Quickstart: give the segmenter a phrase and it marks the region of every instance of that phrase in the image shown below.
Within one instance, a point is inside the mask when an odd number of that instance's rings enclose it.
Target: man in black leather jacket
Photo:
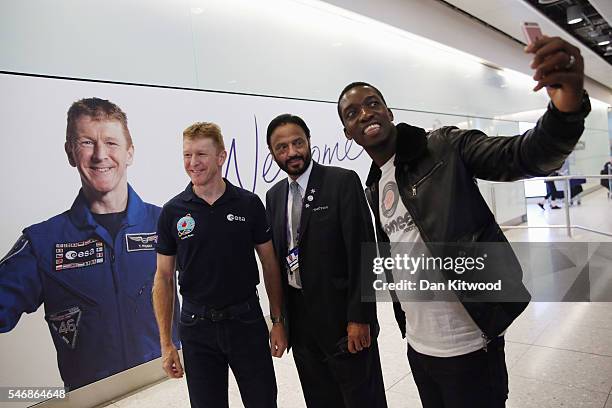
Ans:
[[[455,291],[458,302],[395,302],[394,309],[402,334],[408,336],[408,359],[424,408],[465,407],[504,407],[508,392],[507,372],[504,359],[504,331],[526,307],[530,298],[523,284],[520,265],[477,187],[474,178],[499,181],[511,181],[532,176],[546,176],[561,166],[584,131],[584,119],[590,110],[588,97],[583,89],[584,74],[583,60],[577,48],[558,38],[544,37],[524,50],[535,55],[532,65],[537,83],[534,92],[546,86],[551,102],[534,129],[513,137],[489,137],[477,130],[462,130],[455,127],[444,127],[431,132],[402,123],[394,126],[392,113],[379,90],[367,83],[357,82],[346,86],[338,99],[338,112],[344,127],[345,136],[362,146],[373,160],[366,192],[375,217],[379,242],[422,242],[434,256],[443,243],[497,242],[503,248],[493,273],[503,281],[503,297],[514,301],[480,301],[478,295]]]

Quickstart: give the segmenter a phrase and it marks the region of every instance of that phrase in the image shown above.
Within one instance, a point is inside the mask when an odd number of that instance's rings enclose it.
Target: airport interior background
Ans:
[[[312,129],[313,158],[322,163],[353,168],[364,182],[371,162],[359,147],[346,141],[335,107],[340,90],[351,81],[367,81],[381,89],[398,122],[406,122],[430,130],[445,126],[480,129],[491,136],[520,134],[534,126],[549,101],[544,90],[534,93],[521,22],[538,22],[546,35],[561,37],[580,48],[585,61],[585,86],[591,97],[592,111],[586,120],[584,134],[565,165],[565,178],[554,181],[558,190],[571,189],[569,178],[582,179],[579,193],[566,195],[553,203],[542,201],[547,189],[542,179],[499,184],[478,179],[479,189],[512,243],[573,243],[589,251],[612,245],[612,197],[599,176],[604,164],[612,160],[612,4],[607,0],[329,0],[127,0],[89,1],[7,0],[0,3],[0,115],[2,188],[3,192],[0,251],[7,253],[25,226],[41,221],[70,207],[79,186],[78,173],[68,165],[63,150],[67,106],[77,99],[93,96],[114,100],[127,114],[136,149],[135,160],[129,171],[129,181],[147,201],[161,206],[189,182],[182,170],[180,138],[182,130],[193,121],[214,121],[222,127],[229,156],[223,172],[230,181],[263,197],[272,184],[283,177],[269,156],[265,140],[266,124],[279,113],[290,112],[302,116]],[[612,408],[612,275],[598,275],[592,267],[590,296],[533,302],[505,333],[510,390],[507,406],[514,408],[585,407]],[[70,392],[68,400],[41,401],[39,407],[182,407],[190,405],[185,380],[166,380],[159,358]],[[54,348],[43,308],[22,317],[14,330],[0,335],[0,387],[62,386]],[[421,407],[406,357],[406,345],[397,328],[390,303],[379,302],[378,312],[381,328],[379,343],[389,407]],[[279,392],[278,405],[283,408],[305,407],[292,354],[274,360]],[[230,407],[242,407],[239,391],[230,373]],[[577,276],[550,277],[553,284],[569,290]],[[579,7],[580,22],[569,24],[564,19],[572,6]],[[1,401],[0,406],[25,407],[34,403]],[[266,293],[260,283],[261,305],[267,311]]]

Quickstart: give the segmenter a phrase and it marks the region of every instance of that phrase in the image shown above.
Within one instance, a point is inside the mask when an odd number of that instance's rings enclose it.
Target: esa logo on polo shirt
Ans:
[[[242,216],[232,214],[228,214],[226,217],[228,221],[232,222],[236,221],[237,222],[246,222],[246,218]]]

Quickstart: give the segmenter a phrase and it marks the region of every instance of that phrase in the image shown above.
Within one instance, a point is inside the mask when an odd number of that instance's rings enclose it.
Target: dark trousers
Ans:
[[[408,344],[408,359],[419,393],[423,408],[504,408],[508,393],[508,380],[504,350],[504,337],[499,337],[488,344],[487,351],[481,350],[459,356],[443,358],[424,355],[417,352]]]
[[[545,181],[546,189],[547,193],[545,197],[544,196],[544,200],[551,199],[551,200],[555,200],[563,197],[560,197],[560,193],[558,192],[554,183],[554,181]]]
[[[256,307],[230,319],[213,321],[205,317],[200,317],[185,309],[181,310],[180,331],[186,377],[191,405],[195,408],[228,408],[228,365],[233,370],[245,408],[276,408],[277,389],[269,343],[268,330],[259,304]]]
[[[372,346],[356,354],[347,354],[340,356],[329,355],[323,349],[315,338],[315,332],[319,330],[308,314],[303,296],[299,290],[290,289],[289,302],[291,313],[290,331],[293,354],[304,395],[307,408],[364,408],[386,408],[387,406],[379,354],[376,339],[372,339]]]

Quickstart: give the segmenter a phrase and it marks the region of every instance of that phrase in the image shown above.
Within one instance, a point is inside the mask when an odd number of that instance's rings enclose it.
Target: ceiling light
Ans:
[[[592,38],[595,38],[600,36],[600,34],[599,32],[595,30],[592,30],[588,32],[587,35]]]
[[[602,55],[606,57],[608,56],[612,56],[612,46],[608,46],[606,49],[604,54]]]
[[[602,40],[598,42],[598,45],[601,46],[605,46],[609,44],[610,44],[610,40]]]
[[[570,24],[576,24],[582,21],[583,21],[583,17],[582,8],[578,5],[574,5],[567,8],[567,23]]]
[[[556,3],[562,1],[560,0],[538,0],[538,3],[543,5],[547,5]]]

